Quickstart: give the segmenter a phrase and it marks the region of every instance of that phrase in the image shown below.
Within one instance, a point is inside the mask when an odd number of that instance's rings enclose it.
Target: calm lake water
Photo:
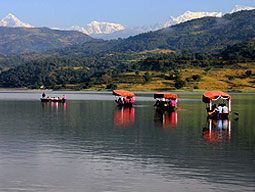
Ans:
[[[42,103],[38,100],[42,92],[0,91],[0,191],[18,191],[67,192],[71,191],[80,192],[153,192],[158,191],[162,192],[175,191],[179,192],[188,191],[255,191],[255,94],[232,94],[232,114],[229,121],[207,121],[205,106],[201,101],[201,94],[180,93],[179,106],[183,109],[175,113],[164,113],[156,111],[153,105],[152,93],[137,93],[136,102],[134,108],[118,108],[114,102],[114,96],[109,92],[45,92],[51,96],[66,95],[68,100],[66,104]]]

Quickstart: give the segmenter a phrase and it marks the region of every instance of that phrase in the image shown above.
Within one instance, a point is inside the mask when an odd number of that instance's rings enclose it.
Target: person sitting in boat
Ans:
[[[159,107],[161,103],[159,99],[156,99],[156,103],[153,105]]]
[[[165,98],[162,98],[161,103],[161,104],[163,107],[167,107],[168,105],[168,104]]]
[[[208,115],[212,116],[216,114],[217,112],[217,108],[218,108],[217,104],[215,104],[212,106],[212,110],[208,109],[210,108],[207,109],[208,113]]]
[[[119,104],[117,105],[120,105],[124,104],[123,98],[121,97],[119,97],[118,100],[114,100]]]
[[[130,99],[130,103],[133,104],[134,102],[134,98],[132,96]]]
[[[59,97],[56,99],[60,101],[62,99]]]
[[[177,103],[173,98],[170,102],[170,106],[174,109],[176,108],[177,104]]]
[[[223,109],[222,104],[219,104],[216,111],[218,112],[216,113],[222,113]]]
[[[124,104],[129,104],[130,102],[130,101],[129,97],[126,97],[124,101],[126,103]]]
[[[222,106],[222,112],[224,113],[228,113],[228,106],[227,108],[226,104],[222,104],[223,108]]]
[[[63,94],[62,100],[66,100],[66,96],[64,95]]]
[[[222,105],[224,104],[219,104],[216,110],[216,115],[218,120],[220,118],[220,114],[222,114],[223,110],[223,109]]]
[[[44,97],[45,99],[46,95],[43,91],[42,96],[43,99]]]

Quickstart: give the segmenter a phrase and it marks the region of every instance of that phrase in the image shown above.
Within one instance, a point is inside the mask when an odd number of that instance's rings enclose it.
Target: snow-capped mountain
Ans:
[[[120,37],[121,38],[128,38],[126,37],[137,35],[137,34],[146,32],[150,31],[154,31],[171,26],[172,25],[177,24],[191,20],[209,16],[214,17],[222,17],[224,13],[220,12],[198,12],[186,11],[185,13],[177,17],[170,16],[170,19],[164,22],[159,22],[155,24],[151,25],[147,25],[136,27],[127,28],[124,30],[119,31],[105,35],[103,34],[95,36],[95,37],[99,37],[105,39],[115,39]],[[255,9],[255,7],[251,7],[245,6],[236,5],[231,11],[230,13],[233,13],[238,11]]]
[[[185,13],[179,16],[175,17],[171,16],[167,21],[163,22],[159,22],[151,25],[147,25],[134,27],[125,28],[123,25],[115,23],[107,22],[103,22],[93,21],[85,26],[81,26],[75,25],[67,29],[62,29],[63,30],[70,30],[79,31],[88,35],[99,38],[108,39],[125,38],[149,31],[153,31],[168,27],[172,25],[177,24],[191,20],[208,16],[217,17],[222,17],[223,13],[219,12],[198,12],[186,11]],[[14,14],[9,13],[9,14],[0,20],[0,26],[15,27],[25,27],[30,28],[35,26],[23,22],[13,15]],[[250,10],[255,9],[255,7],[251,7],[245,6],[237,5],[229,12],[232,13],[244,10]],[[57,28],[51,28],[55,29],[62,30]]]
[[[122,38],[126,38],[130,36],[133,36],[138,34],[147,32],[152,31],[154,31],[168,27],[172,25],[177,24],[190,20],[194,19],[208,16],[221,17],[223,13],[219,12],[194,12],[188,11],[178,17],[175,17],[177,18],[171,16],[170,19],[164,22],[159,22],[151,25],[147,25],[135,27],[130,27],[123,30],[117,31],[113,33],[103,34],[95,34],[90,35],[96,38],[101,38],[106,40],[113,39]]]
[[[234,7],[231,11],[230,13],[232,13],[245,10],[254,10],[255,8],[255,7],[243,6],[241,5],[238,5],[234,6]]]
[[[92,21],[92,22],[86,25],[86,27],[74,26],[71,27],[72,30],[77,30],[86,34],[90,35],[105,34],[109,34],[118,31],[124,30],[126,28],[120,24],[105,22]]]
[[[170,23],[172,20],[172,23],[178,24],[184,22],[194,19],[210,16],[213,17],[222,17],[223,14],[220,12],[196,12],[186,11],[185,13],[177,17],[170,16]]]
[[[0,24],[0,26],[13,27],[21,27],[32,28],[33,26],[27,23],[25,23],[20,20],[12,14],[10,12],[8,15],[1,19]]]

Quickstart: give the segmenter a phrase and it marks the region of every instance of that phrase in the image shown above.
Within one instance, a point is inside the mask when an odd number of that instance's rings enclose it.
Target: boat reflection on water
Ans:
[[[178,122],[177,116],[177,112],[173,111],[161,110],[156,110],[155,112],[154,121],[156,126],[159,126],[165,128],[169,128],[176,127]]]
[[[63,110],[64,114],[66,111],[66,103],[64,102],[65,103],[59,102],[41,102],[43,108],[48,109],[46,110],[55,111],[53,110],[57,111],[59,109]]]
[[[218,143],[216,144],[222,144],[226,142],[226,141],[230,141],[231,137],[231,121],[228,119],[217,119],[219,120],[213,119],[208,119],[208,127],[203,129],[203,137],[207,145],[212,144]]]
[[[135,111],[134,107],[120,106],[119,107],[118,106],[114,112],[114,126],[117,127],[123,127],[128,126],[134,124],[134,111]]]

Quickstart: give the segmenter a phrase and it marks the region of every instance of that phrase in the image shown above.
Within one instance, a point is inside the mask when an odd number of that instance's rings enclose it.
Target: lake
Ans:
[[[207,120],[205,105],[201,100],[201,94],[195,93],[179,93],[179,110],[175,113],[159,112],[153,106],[154,102],[153,93],[137,92],[136,101],[134,108],[118,108],[114,102],[114,96],[109,92],[45,92],[49,96],[67,95],[67,103],[41,103],[39,99],[42,92],[34,91],[5,91],[1,90],[0,96],[0,191],[30,191],[65,192],[69,191],[82,192],[86,191],[91,192],[134,192],[203,191],[255,191],[255,94],[232,94],[232,113],[229,120],[221,121]]]

